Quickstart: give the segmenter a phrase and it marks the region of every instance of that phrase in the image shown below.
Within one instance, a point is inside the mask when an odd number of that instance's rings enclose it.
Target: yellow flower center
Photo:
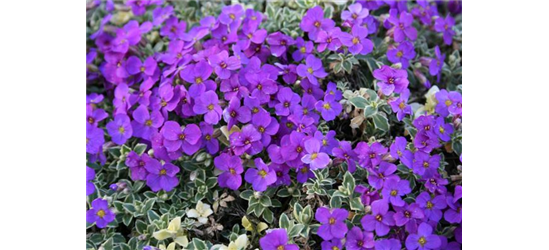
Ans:
[[[424,162],[423,165],[426,169],[427,168],[429,167],[429,163],[428,162]]]
[[[328,140],[324,139],[322,141],[323,146],[326,146],[327,145],[327,141]]]
[[[196,77],[195,80],[196,83],[199,84],[203,82],[203,79],[200,77]]]
[[[299,145],[296,149],[296,152],[301,153],[303,150],[304,149],[300,146]]]
[[[259,173],[259,174],[262,178],[266,178],[265,177],[267,174],[268,173],[264,170],[260,170]]]
[[[205,137],[205,139],[209,141],[210,139],[211,141],[211,135],[207,134]]]
[[[311,160],[313,160],[317,158],[318,156],[318,154],[316,153],[312,153],[311,156]]]
[[[332,249],[333,250],[340,250],[337,246],[333,246]]]
[[[301,47],[300,50],[301,53],[305,53],[306,52],[306,48],[305,47]]]
[[[397,195],[397,191],[396,190],[392,190],[390,193],[391,196],[396,196]]]
[[[353,13],[352,16],[353,19],[355,19],[359,16],[355,13]]]
[[[303,167],[303,169],[302,167],[300,171],[304,174],[306,174],[308,172],[308,168],[307,167]]]
[[[378,214],[378,215],[375,216],[375,219],[378,221],[382,221],[383,217],[382,216]]]
[[[179,134],[178,138],[181,140],[184,140],[186,137],[186,135],[182,133],[183,134]]]
[[[433,205],[431,201],[427,201],[426,208],[430,209],[433,208],[434,205]]]
[[[403,102],[402,102],[399,104],[399,108],[402,109],[406,108],[405,107],[405,103]]]
[[[221,62],[220,65],[221,68],[226,68],[227,66],[228,65],[224,62]]]
[[[125,128],[122,126],[120,126],[119,129],[118,128],[120,134],[124,134],[125,132]]]
[[[358,37],[354,37],[352,40],[352,43],[356,45],[357,44],[359,43],[359,38]]]
[[[441,126],[439,126],[439,131],[440,133],[444,133],[445,131],[445,129]]]
[[[402,51],[398,51],[396,55],[398,57],[402,57],[403,56],[403,52]]]
[[[248,39],[250,39],[254,36],[250,33],[247,35]]]
[[[162,175],[166,175],[166,171],[167,170],[163,169],[159,171],[161,172],[158,174]]]
[[[329,224],[331,225],[335,224],[336,221],[335,220],[332,216],[329,220]]]
[[[144,72],[145,71],[145,67],[142,66],[140,69],[141,72]]]
[[[314,26],[318,28],[319,26],[320,28],[321,23],[319,21],[315,21],[314,24]]]
[[[427,243],[426,238],[422,236],[422,237],[419,238],[418,242],[422,247]]]
[[[236,174],[236,171],[232,168],[230,168],[229,170],[231,174],[234,174],[232,175]]]
[[[231,13],[229,16],[231,19],[235,19],[237,17],[235,15]]]
[[[452,101],[450,100],[446,100],[445,103],[446,106],[450,106],[452,103]]]
[[[145,123],[146,126],[152,126],[152,120],[150,119],[148,119]]]
[[[103,218],[106,214],[104,210],[100,210],[95,214],[101,218]]]
[[[331,109],[331,107],[329,103],[324,103],[323,106],[323,108],[327,110]]]
[[[211,111],[212,110],[214,109],[214,105],[213,104],[209,104],[207,107],[207,109]]]
[[[252,110],[252,113],[258,113],[259,111],[260,110],[256,107],[255,106]]]
[[[312,74],[314,71],[310,66],[307,70],[308,72],[308,73]]]
[[[265,128],[262,126],[261,125],[258,129],[258,130],[260,133],[264,133],[265,132]]]
[[[284,245],[279,245],[277,248],[277,250],[284,250],[285,249]]]

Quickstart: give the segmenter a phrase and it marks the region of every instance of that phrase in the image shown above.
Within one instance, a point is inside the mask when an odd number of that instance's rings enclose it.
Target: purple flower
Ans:
[[[295,244],[288,244],[288,237],[285,229],[275,229],[271,230],[268,230],[266,235],[262,238],[260,239],[260,243],[261,249],[266,250],[299,250],[298,246]]]
[[[262,44],[265,40],[267,36],[267,31],[264,29],[258,29],[258,26],[255,26],[244,23],[243,27],[242,27],[240,36],[239,37],[240,39],[237,44],[238,44],[239,48],[240,48],[244,50],[248,48],[250,48],[249,47],[251,43],[258,44]]]
[[[432,221],[437,222],[442,218],[442,212],[441,210],[447,207],[446,197],[444,195],[432,196],[428,192],[424,192],[420,193],[416,198],[416,202],[423,210],[426,218]]]
[[[241,67],[241,63],[239,59],[235,56],[228,57],[228,51],[224,50],[219,53],[211,56],[208,59],[211,65],[213,65],[216,73],[220,79],[228,79],[231,75],[231,71],[239,69]]]
[[[86,105],[86,119],[89,124],[95,127],[97,127],[99,122],[103,120],[108,117],[108,113],[104,110],[99,108],[95,108],[91,105]]]
[[[102,152],[104,142],[105,142],[103,130],[90,124],[86,124],[86,152],[92,154],[96,154]]]
[[[411,12],[414,16],[418,17],[421,22],[425,25],[430,25],[432,21],[432,17],[438,14],[436,6],[431,6],[427,0],[420,0],[422,1],[418,1],[418,5],[411,10]]]
[[[444,117],[448,116],[449,114],[456,115],[461,115],[461,105],[462,98],[460,93],[455,91],[448,92],[444,89],[434,94],[438,102],[435,108],[435,111]]]
[[[213,91],[209,90],[195,99],[195,104],[193,108],[193,111],[198,114],[204,114],[204,121],[209,124],[214,125],[218,123],[221,118],[222,113],[222,109],[219,105],[218,95]]]
[[[400,17],[397,18],[398,11],[395,9],[390,9],[390,16],[387,21],[393,25],[394,25],[394,29],[393,34],[395,42],[402,42],[407,38],[413,41],[417,39],[417,31],[412,25],[413,20],[413,16],[405,11],[400,13]]]
[[[219,187],[226,187],[236,191],[240,187],[242,183],[242,179],[241,175],[244,171],[242,165],[240,157],[236,156],[230,156],[229,154],[223,153],[214,159],[214,164],[216,168],[224,172],[218,177]]]
[[[173,15],[173,12],[174,10],[173,6],[167,6],[163,8],[161,7],[159,7],[152,11],[153,22],[152,22],[154,26],[156,26],[160,25],[171,16]]]
[[[372,203],[372,214],[365,215],[361,221],[363,228],[368,231],[375,231],[378,236],[382,236],[387,235],[390,230],[390,226],[394,226],[395,224],[394,217],[393,219],[394,213],[389,211],[389,206],[387,200],[377,200]]]
[[[266,39],[267,43],[270,45],[270,49],[273,56],[278,57],[283,56],[286,51],[288,46],[295,44],[295,41],[289,36],[277,31],[268,35]]]
[[[186,81],[192,84],[189,89],[189,93],[194,97],[204,96],[203,95],[205,91],[211,91],[209,90],[215,91],[217,86],[215,82],[208,79],[212,73],[213,69],[206,60],[202,60],[194,65],[187,66],[187,70],[181,71],[180,76]]]
[[[342,245],[341,239],[334,239],[330,241],[323,241],[321,244],[321,250],[338,250],[342,249],[343,246]]]
[[[432,134],[426,131],[419,131],[414,138],[414,146],[421,151],[428,153],[432,151],[435,148],[439,147],[438,137],[433,132]]]
[[[308,32],[309,40],[316,40],[318,33],[322,30],[326,30],[335,26],[335,22],[333,20],[324,18],[324,12],[321,6],[316,6],[309,9],[303,17],[300,24],[300,27],[303,31]]]
[[[368,143],[364,142],[359,142],[355,148],[355,151],[359,156],[361,166],[365,168],[371,168],[375,167],[380,164],[382,160],[382,156],[387,153],[388,149],[384,147],[381,143],[377,142],[372,143],[372,145],[368,145]]]
[[[455,23],[455,20],[449,15],[448,14],[446,18],[439,17],[435,20],[434,29],[438,32],[442,32],[443,34],[443,39],[445,43],[445,44],[450,45],[452,44],[453,36],[455,35],[455,31],[452,29]]]
[[[410,234],[406,239],[405,245],[407,249],[412,250],[418,249],[422,250],[437,249],[441,244],[440,238],[436,235],[432,235],[432,228],[429,224],[425,223],[421,223],[421,225],[419,226],[417,234]]]
[[[261,139],[263,146],[267,147],[271,142],[271,137],[275,135],[278,132],[279,126],[278,122],[276,118],[270,116],[269,113],[265,112],[259,112],[252,121],[253,126],[254,126],[261,135],[262,139]]]
[[[363,232],[359,227],[355,226],[349,231],[346,241],[346,245],[345,245],[347,250],[363,250],[372,249],[374,246],[374,237],[373,233],[369,232]]]
[[[304,142],[305,151],[308,152],[301,159],[304,164],[309,164],[311,170],[315,170],[325,168],[330,162],[330,158],[326,153],[320,152],[321,143],[317,139],[313,137],[313,138],[309,139]],[[324,240],[329,240],[328,238]]]
[[[329,74],[324,71],[324,69],[322,63],[322,61],[311,54],[306,57],[305,62],[307,64],[301,64],[297,66],[296,70],[298,75],[304,78],[306,78],[314,85],[319,85],[317,78],[323,78],[327,76]]]
[[[449,222],[452,223],[461,223],[462,219],[462,208],[461,204],[460,204],[455,201],[454,202],[454,197],[450,195],[449,195],[445,197],[448,205],[448,209],[445,211],[444,215],[444,219]]]
[[[281,152],[282,156],[286,162],[294,160],[298,160],[301,164],[301,159],[305,153],[304,150],[304,141],[308,138],[304,134],[296,131],[292,131],[289,135],[284,136],[281,141]]]
[[[101,198],[98,198],[94,200],[93,199],[90,210],[86,211],[86,219],[88,223],[96,223],[97,228],[104,228],[111,222],[115,219],[115,215],[108,206],[108,201]]]
[[[133,113],[134,120],[132,121],[133,133],[134,136],[148,140],[150,140],[152,133],[157,131],[157,129],[161,127],[164,122],[164,118],[160,112],[156,110],[150,113],[145,105],[140,105]]]
[[[335,99],[335,95],[326,95],[323,101],[321,100],[317,101],[315,105],[316,110],[320,112],[322,116],[322,118],[326,121],[330,121],[335,119],[342,111],[342,105],[338,102]]]
[[[436,126],[435,124],[434,132],[438,135],[441,140],[446,142],[450,141],[451,137],[451,135],[453,132],[453,126],[450,124],[445,123],[444,118],[442,117],[438,117],[436,121]]]
[[[150,187],[153,192],[158,192],[156,191],[163,190],[169,192],[175,188],[179,183],[179,179],[175,175],[180,171],[179,167],[167,162],[162,165],[158,161],[153,159],[150,163],[145,166],[146,169],[149,173],[146,179],[146,184]]]
[[[160,35],[166,37],[167,37],[171,40],[182,39],[184,34],[186,30],[186,25],[185,21],[178,21],[178,17],[173,16],[168,19],[167,19],[165,24],[161,27],[160,31]]]
[[[364,27],[359,25],[355,25],[352,29],[350,34],[343,32],[340,33],[340,39],[342,44],[348,47],[350,53],[354,55],[358,54],[365,55],[373,51],[374,45],[372,41],[366,38],[368,34],[368,30]]]
[[[457,185],[455,188],[454,196],[453,201],[453,202],[457,202],[458,200],[462,198],[462,187],[461,185]]]
[[[130,56],[132,57],[129,57],[126,63],[126,68],[127,72],[131,75],[141,74],[141,75],[150,77],[154,75],[156,68],[157,70],[157,63],[154,59],[153,57],[148,57],[143,64],[139,58],[135,56]]]
[[[415,151],[414,156],[413,169],[414,173],[420,175],[425,178],[429,178],[432,176],[436,173],[437,173],[441,158],[439,154],[431,156],[427,153],[420,151]]]
[[[304,165],[302,165],[296,169],[296,174],[297,172],[296,178],[299,183],[305,183],[308,179],[312,179],[316,177],[315,176],[314,173],[310,170],[308,166]]]
[[[208,28],[196,26],[190,30],[182,36],[182,40],[186,42],[185,48],[190,48],[198,41],[210,33]]]
[[[95,170],[91,168],[86,166],[86,196],[88,196],[94,193],[95,191],[95,186],[92,181],[95,177]]]
[[[214,131],[213,126],[208,124],[204,122],[200,122],[199,126],[201,131],[202,131],[202,142],[201,144],[206,146],[207,151],[211,154],[216,154],[219,150],[219,141],[215,138],[213,136]]]
[[[411,60],[415,58],[416,54],[414,47],[412,43],[408,41],[404,41],[400,43],[398,47],[388,50],[387,55],[388,60],[392,63],[400,63],[402,64],[402,68],[404,69],[408,68],[409,64],[409,60]]]
[[[342,95],[341,91],[337,89],[337,85],[335,83],[331,82],[330,81],[327,85],[326,90],[326,95],[332,95],[334,96],[334,100],[337,101],[341,100],[342,96]]]
[[[389,103],[393,111],[393,112],[397,113],[397,118],[400,122],[407,115],[412,115],[412,110],[411,106],[407,105],[408,100],[410,93],[409,89],[404,89],[401,93],[399,97],[399,98],[392,100],[394,101],[389,101]]]
[[[379,69],[374,70],[373,75],[378,80],[377,84],[381,90],[384,95],[389,95],[393,93],[400,93],[406,89],[407,89],[409,82],[407,78],[408,76],[406,70],[401,70],[392,68],[386,65],[384,65]]]
[[[390,153],[393,158],[398,159],[405,165],[411,168],[413,167],[412,163],[413,157],[413,153],[410,151],[406,149],[407,145],[407,141],[406,138],[399,136],[400,137],[396,137],[394,142],[390,147]]]
[[[379,193],[374,189],[372,190],[362,185],[357,185],[354,191],[354,192],[362,194],[361,195],[361,202],[365,205],[370,205],[373,201],[381,199],[380,198]]]
[[[270,99],[272,94],[276,93],[278,89],[278,84],[273,80],[268,77],[268,73],[261,70],[258,74],[254,74],[250,73],[246,75],[246,79],[250,84],[248,85],[249,89],[252,93],[252,96],[258,98],[261,103],[267,103]]]
[[[240,106],[240,99],[236,97],[233,97],[230,101],[228,107],[223,110],[223,117],[226,122],[227,122],[227,126],[229,130],[238,122],[242,123],[246,123],[250,121],[251,119],[251,112],[249,108],[245,106]]]
[[[241,85],[239,80],[239,76],[237,74],[233,74],[229,79],[225,79],[221,81],[220,87],[220,91],[224,93],[224,99],[228,101],[229,101],[234,97],[240,99],[244,97],[248,97],[249,96],[249,92],[247,87]]]
[[[150,97],[152,93],[151,89],[155,83],[151,78],[148,78],[140,84],[139,92],[135,93],[130,96],[130,102],[132,105],[138,103],[142,105],[147,106],[150,104]]]
[[[408,180],[400,180],[397,178],[395,179],[391,178],[386,181],[383,188],[382,193],[383,197],[388,200],[394,206],[401,207],[406,204],[404,200],[403,201],[401,197],[411,192],[410,184]]]
[[[149,0],[128,0],[126,4],[132,8],[132,11],[134,15],[139,16],[143,15],[146,11],[146,7],[151,4],[151,1]]]
[[[321,225],[318,229],[318,235],[327,241],[333,239],[340,239],[344,238],[348,230],[347,225],[344,223],[348,215],[348,211],[342,208],[330,209],[326,207],[318,207],[315,213],[315,219],[321,223]]]
[[[297,74],[296,70],[297,66],[293,64],[285,65],[279,63],[275,63],[276,67],[280,68],[279,75],[282,75],[283,80],[288,84],[292,84],[296,82],[297,78]]]
[[[378,250],[401,250],[401,244],[399,240],[397,239],[382,239],[375,242],[375,249]]]
[[[304,41],[302,37],[298,37],[295,42],[296,46],[296,50],[292,53],[292,58],[296,61],[300,61],[302,60],[312,53],[314,49],[314,45],[312,41]]]
[[[201,133],[200,128],[195,124],[189,124],[182,130],[181,126],[177,122],[173,121],[167,121],[162,129],[162,134],[164,139],[163,143],[168,152],[172,152],[182,149],[187,155],[191,155],[200,149],[201,143],[200,144]]]
[[[283,87],[285,88],[280,89],[278,93],[277,94],[277,98],[279,102],[279,103],[275,105],[276,113],[278,115],[283,116],[287,116],[290,114],[290,110],[292,110],[295,106],[299,104],[300,100],[300,96],[292,91],[292,89],[288,87]]]
[[[114,120],[110,122],[106,125],[107,130],[113,142],[119,145],[123,144],[131,137],[133,132],[129,117],[124,114],[118,114],[114,116]]]
[[[348,10],[344,10],[341,14],[341,18],[343,21],[347,21],[353,24],[354,25],[359,25],[362,23],[363,19],[367,17],[369,15],[369,11],[367,8],[363,8],[363,7],[360,3],[356,3],[348,6]]]
[[[433,193],[437,192],[441,194],[446,194],[447,190],[445,186],[448,184],[448,180],[444,178],[442,178],[438,172],[433,176],[429,178],[422,178],[422,179],[425,183],[424,185],[427,190],[432,193]]]
[[[368,183],[374,188],[379,189],[383,188],[386,182],[386,181],[393,180],[398,182],[399,178],[395,173],[397,169],[397,166],[393,164],[386,162],[382,161],[377,169],[375,168],[369,168]]]
[[[250,108],[251,110],[252,116],[252,120],[254,120],[258,119],[258,117],[264,113],[268,114],[266,115],[270,115],[261,105],[261,103],[259,99],[255,97],[245,96],[244,99],[244,104],[245,106]]]
[[[218,19],[220,23],[227,25],[230,25],[236,23],[238,24],[244,12],[242,5],[237,4],[237,5],[226,6],[222,8],[222,11]]]
[[[348,168],[349,172],[354,173],[356,169],[356,161],[358,160],[358,156],[352,148],[352,145],[347,141],[340,141],[339,143],[339,147],[334,147],[332,150],[332,154],[337,158],[345,160],[348,166]]]
[[[276,173],[265,164],[261,158],[256,158],[254,161],[256,168],[250,168],[246,171],[245,175],[245,179],[248,183],[252,184],[253,189],[256,191],[265,191],[268,186],[276,182],[277,178]]]
[[[154,164],[155,159],[151,158],[148,154],[144,153],[140,157],[136,152],[132,151],[127,155],[125,163],[127,165],[130,170],[132,180],[136,181],[139,180],[146,180],[147,175],[148,173],[145,167],[146,165],[150,164]]]
[[[446,56],[445,54],[441,54],[438,44],[435,48],[435,57],[437,58],[431,59],[431,60],[429,64],[429,71],[430,75],[435,76],[436,74],[438,83],[440,80],[441,75],[444,62]]]
[[[261,134],[257,130],[252,124],[249,124],[244,126],[240,132],[233,132],[230,136],[230,144],[233,151],[236,155],[240,156],[245,152],[251,155],[254,155],[258,153],[262,150],[263,146],[261,142]]]
[[[271,163],[270,168],[276,173],[277,179],[274,185],[277,186],[283,185],[287,186],[291,185],[291,179],[289,173],[290,167],[285,164],[279,165],[281,164]]]
[[[331,51],[335,51],[339,49],[342,45],[342,44],[339,38],[340,38],[341,30],[339,27],[336,27],[325,30],[322,30],[319,32],[315,41],[318,44],[317,49],[318,52],[323,52],[326,48]]]
[[[404,226],[407,231],[414,234],[417,230],[417,225],[418,221],[420,221],[424,218],[424,214],[422,209],[420,208],[418,204],[414,203],[413,204],[402,206],[404,207],[395,207],[396,212],[394,215],[395,225],[400,227]]]

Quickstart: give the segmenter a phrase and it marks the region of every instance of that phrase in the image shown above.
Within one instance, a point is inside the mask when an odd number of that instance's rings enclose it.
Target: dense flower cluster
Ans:
[[[217,17],[208,16],[191,25],[175,15],[174,7],[159,0],[128,0],[127,5],[137,18],[111,30],[103,27],[114,17],[106,14],[98,31],[90,36],[94,45],[87,53],[87,65],[97,65],[96,70],[88,70],[88,83],[101,83],[101,91],[90,90],[87,96],[86,145],[89,166],[106,164],[110,148],[140,143],[147,147],[140,150],[133,149],[121,156],[122,168],[128,168],[128,178],[135,182],[144,182],[152,192],[170,193],[184,185],[182,161],[205,151],[212,156],[218,187],[237,191],[250,187],[259,195],[273,188],[303,184],[314,181],[317,172],[329,168],[339,168],[352,174],[366,174],[350,194],[358,196],[365,210],[352,213],[348,207],[317,206],[314,217],[320,224],[312,233],[322,239],[316,247],[327,249],[461,249],[461,186],[448,188],[448,178],[439,171],[444,168],[441,150],[453,140],[455,131],[461,129],[462,101],[460,91],[443,89],[428,97],[435,111],[419,111],[410,104],[410,75],[420,74],[411,64],[426,65],[430,74],[440,83],[446,58],[438,45],[434,47],[434,58],[422,57],[417,60],[414,42],[421,35],[416,28],[422,25],[441,34],[445,47],[452,44],[455,21],[450,12],[445,16],[439,14],[435,3],[420,1],[411,8],[405,1],[356,1],[341,12],[341,24],[325,16],[325,10],[320,6],[308,8],[299,24],[305,35],[295,38],[279,31],[269,32],[262,26],[267,17],[261,12],[238,5],[224,6]],[[407,123],[413,133],[395,136],[391,141],[373,140],[367,141],[345,140],[335,128],[327,125],[348,118],[350,105],[343,97],[344,90],[330,75],[331,68],[326,60],[329,54],[371,56],[377,44],[373,36],[382,30],[386,37],[388,63],[372,71],[378,98],[385,100],[398,122]],[[86,220],[102,229],[116,219],[105,198],[99,195],[90,205]],[[298,249],[285,228],[269,229],[259,242],[261,249]],[[187,210],[187,217],[198,219],[197,225],[206,225],[213,210],[199,199],[197,209]],[[87,196],[97,192],[93,182],[99,169],[86,168]],[[141,50],[153,35],[165,42],[165,46],[151,51]],[[371,15],[373,11],[387,9],[388,13],[381,18]],[[453,229],[444,235],[437,229],[442,224]],[[125,189],[116,183],[111,184],[113,193]],[[106,2],[107,11],[113,11],[112,2]],[[430,87],[431,83],[426,79],[423,86]],[[404,178],[401,172],[414,179]]]

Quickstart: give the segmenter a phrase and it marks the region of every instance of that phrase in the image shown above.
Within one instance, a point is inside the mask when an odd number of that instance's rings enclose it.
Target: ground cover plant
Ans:
[[[264,1],[191,1],[129,0],[123,1],[87,1],[86,185],[86,249],[138,249],[264,249],[269,250],[322,249],[461,249],[462,212],[461,161],[462,126],[461,69],[461,3],[432,1],[318,1],[314,0]]]

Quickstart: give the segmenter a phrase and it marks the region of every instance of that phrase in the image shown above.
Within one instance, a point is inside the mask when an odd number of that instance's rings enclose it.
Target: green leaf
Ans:
[[[159,220],[160,218],[160,217],[155,211],[151,210],[150,209],[147,213],[147,216],[149,220],[149,223],[151,223],[156,220]]]
[[[137,210],[134,204],[128,203],[124,203],[123,206],[126,211],[132,214],[136,213],[137,211]]]
[[[134,147],[134,152],[135,152],[139,155],[143,154],[147,147],[147,145],[145,144],[140,143],[138,144]]]
[[[366,106],[364,110],[364,116],[368,118],[373,117],[376,113],[377,115],[378,110],[377,108],[370,105],[368,106]]]
[[[350,200],[350,206],[351,210],[358,211],[363,211],[364,209],[364,205],[363,205],[361,200],[360,197],[356,197],[356,198]]]
[[[267,196],[262,196],[260,200],[261,205],[265,207],[269,207],[272,206],[271,199]]]
[[[349,101],[357,108],[362,109],[366,108],[367,102],[368,101],[364,98],[360,96],[356,96],[358,97],[354,97]]]
[[[282,214],[279,219],[279,227],[284,228],[289,231],[290,223],[289,219],[285,213],[282,213]]]
[[[129,226],[133,218],[134,217],[130,214],[124,214],[123,218],[122,219],[123,224],[127,226]]]
[[[273,212],[269,209],[268,208],[263,211],[263,218],[267,223],[271,224],[273,222],[274,218]]]
[[[253,191],[251,190],[246,190],[240,193],[240,197],[245,200],[250,200],[250,197],[254,196],[253,195]]]
[[[330,199],[330,207],[333,208],[340,208],[342,204],[342,201],[340,196],[335,196]]]
[[[102,248],[105,250],[113,250],[113,240],[114,239],[110,238],[102,244]]]
[[[381,113],[377,113],[377,114],[373,116],[374,126],[375,124],[376,129],[380,130],[384,132],[390,131],[389,130],[389,123],[387,117],[386,117]]]
[[[347,171],[344,176],[343,180],[343,184],[344,186],[347,190],[349,192],[348,195],[352,194],[355,188],[355,179],[350,172]]]

